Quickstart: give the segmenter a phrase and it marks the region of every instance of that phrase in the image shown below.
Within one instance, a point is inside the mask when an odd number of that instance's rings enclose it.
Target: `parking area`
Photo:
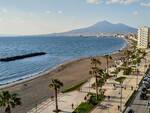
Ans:
[[[138,90],[135,98],[131,105],[132,106],[129,106],[125,113],[131,113],[133,112],[128,112],[132,109],[134,111],[133,113],[150,113],[150,102],[149,104],[150,100],[150,69],[147,74],[146,73],[142,81],[141,82],[140,86]]]

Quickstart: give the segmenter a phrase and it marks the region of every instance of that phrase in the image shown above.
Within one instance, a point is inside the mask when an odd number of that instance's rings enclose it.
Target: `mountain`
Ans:
[[[73,30],[66,32],[60,33],[56,33],[52,35],[79,35],[90,34],[105,33],[114,33],[112,34],[117,33],[136,33],[137,31],[137,29],[121,23],[114,24],[107,21],[100,21],[102,22],[97,22],[97,23],[91,26],[84,28]]]

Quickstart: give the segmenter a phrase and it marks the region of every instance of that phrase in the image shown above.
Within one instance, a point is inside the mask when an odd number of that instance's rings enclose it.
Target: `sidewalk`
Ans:
[[[120,96],[119,91],[120,93],[120,87],[118,90],[118,87],[115,91],[113,86],[112,83],[114,83],[114,80],[110,80],[106,83],[108,84],[103,87],[108,90],[106,91],[105,95],[107,96],[111,96],[111,99],[109,100],[106,98],[104,102],[103,102],[95,108],[92,112],[93,113],[120,113],[119,109],[118,111],[118,107],[120,104]],[[137,80],[137,76],[135,75],[128,75],[130,76],[125,76],[127,77],[125,81],[124,82],[123,86],[127,88],[125,89],[127,90],[123,89],[123,105],[125,104],[132,94],[135,89],[136,89],[137,85],[136,86]],[[139,68],[139,69],[141,72],[144,73],[144,68],[143,68],[145,64],[144,61]],[[138,83],[142,80],[143,76],[144,75],[142,74],[142,75],[138,76]],[[131,90],[131,86],[135,87],[134,88],[134,90]],[[119,76],[123,75],[120,71]],[[125,109],[124,107],[122,111]]]
[[[84,98],[87,94],[89,91],[89,85],[93,83],[94,83],[94,79],[93,78],[88,82],[86,83],[82,86],[81,91],[75,91],[63,94],[59,94],[58,99],[58,101],[59,109],[63,110],[59,113],[71,113],[75,110],[73,109],[72,108],[72,104],[74,104],[74,108],[75,108],[82,102],[84,102]],[[50,99],[48,99],[48,100],[44,102],[37,106],[37,108],[34,108],[30,111],[27,113],[53,113],[53,111],[55,108],[55,102]]]
[[[92,79],[90,80],[82,86],[81,91],[75,91],[63,94],[59,94],[58,99],[59,109],[60,109],[63,111],[59,113],[72,113],[74,110],[71,105],[74,104],[74,108],[75,108],[82,102],[84,102],[84,98],[90,90],[90,92],[95,92],[95,90],[90,88],[91,84],[95,82],[95,80],[94,78],[90,78]],[[109,79],[104,86],[103,89],[106,89],[105,95],[111,97],[111,99],[109,100],[106,98],[104,102],[103,102],[95,108],[92,112],[93,113],[120,113],[118,110],[118,105],[120,105],[120,89],[118,84],[118,86],[115,91],[114,88],[113,84],[117,82],[114,81],[114,79]],[[136,88],[136,84],[137,76],[135,75],[128,75],[125,81],[124,82],[123,86],[126,87],[126,91],[124,88],[123,93],[123,104],[127,103],[126,102],[132,94],[134,90],[131,90],[131,86],[133,86],[135,90]],[[48,99],[48,100],[42,103],[35,108],[34,108],[30,111],[27,113],[53,113],[53,111],[55,108],[55,102],[50,99]],[[143,72],[144,68],[142,68],[144,65],[144,63],[143,62],[142,64],[139,68],[141,72],[141,69]],[[118,77],[123,75],[123,74],[122,70],[118,75]],[[137,82],[140,82],[142,78],[142,76],[139,76],[138,79],[139,81]],[[113,68],[110,69],[113,70]]]
[[[108,90],[106,91],[105,95],[107,96],[109,96],[112,98],[109,100],[106,98],[104,102],[103,102],[94,109],[92,113],[111,113],[109,112],[114,113],[112,112],[116,113],[120,113],[119,109],[118,111],[118,106],[120,106],[120,89],[118,85],[118,89],[117,87],[115,91],[113,85],[113,83],[116,81],[112,80],[109,80],[105,86],[104,88]],[[131,86],[135,87],[133,88],[136,89],[136,77],[137,76],[133,75],[131,76],[130,76],[127,78],[126,79],[124,82],[123,87],[126,87],[126,89],[123,89],[123,106],[126,102],[130,97],[134,90],[131,90]],[[141,76],[140,75],[139,80],[143,77]]]
[[[133,109],[135,112],[136,113],[149,113],[148,106],[147,107],[149,99],[145,100],[141,100],[140,98],[141,88],[139,88],[139,89],[134,100],[131,104],[127,109],[125,113],[127,113],[129,109]],[[148,53],[146,58],[147,60],[147,65],[149,62],[150,56],[150,52],[148,49]]]

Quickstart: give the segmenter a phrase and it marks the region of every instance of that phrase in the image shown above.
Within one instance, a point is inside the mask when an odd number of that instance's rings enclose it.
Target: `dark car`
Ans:
[[[141,93],[140,96],[141,101],[142,100],[146,100],[147,99],[147,95],[145,93]]]
[[[134,110],[131,109],[127,112],[130,113],[134,113]]]

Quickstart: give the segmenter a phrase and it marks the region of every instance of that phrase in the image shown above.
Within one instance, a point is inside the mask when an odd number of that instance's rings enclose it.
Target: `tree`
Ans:
[[[112,60],[112,57],[109,55],[105,55],[106,61],[106,67],[107,65],[106,69],[107,75],[108,73],[109,60]]]
[[[142,53],[143,58],[144,57],[148,54],[144,51]]]
[[[98,73],[99,69],[96,67],[91,67],[91,71],[90,69],[89,74],[91,74],[94,78],[95,76],[95,85],[96,95],[97,100],[98,98],[98,76],[99,78]]]
[[[9,91],[2,91],[0,94],[0,107],[4,107],[5,109],[5,113],[11,113],[11,109],[17,107],[15,106],[21,105],[21,98],[18,98],[18,94],[14,93],[12,94],[11,95]]]
[[[94,67],[101,66],[101,61],[96,58],[92,57],[91,59],[90,57],[91,63],[91,65]]]
[[[99,69],[99,65],[100,67],[101,63],[98,59],[94,58],[89,59],[91,60],[91,70],[89,71],[89,75],[90,73],[94,78],[95,76],[95,85],[96,95],[97,100],[98,98],[98,78],[99,76],[98,75],[100,70]]]
[[[55,93],[55,100],[56,110],[53,111],[57,113],[61,110],[58,109],[58,101],[57,94],[58,96],[58,91],[62,86],[63,88],[63,83],[57,79],[52,79],[50,85],[49,83],[49,87],[54,89]]]
[[[126,55],[125,62],[125,67],[128,67],[130,55],[132,54],[132,52],[128,50],[127,49],[124,53],[125,57]]]
[[[120,99],[120,110],[122,113],[122,95],[123,83],[126,78],[127,77],[119,77],[114,80],[117,82],[119,82],[121,91],[120,92],[120,96],[121,94]]]
[[[103,89],[102,91],[102,87],[105,83],[108,77],[108,74],[106,72],[105,73],[103,69],[99,69],[98,72],[98,76],[99,74],[98,79],[99,77],[98,83],[98,87],[100,87],[99,91],[102,95]]]

